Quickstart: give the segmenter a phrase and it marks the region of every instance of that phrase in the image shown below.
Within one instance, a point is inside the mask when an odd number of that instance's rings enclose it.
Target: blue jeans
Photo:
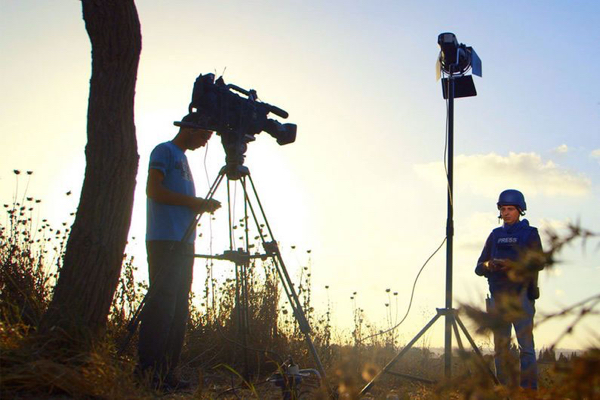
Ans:
[[[146,301],[140,319],[140,327],[138,347],[139,365],[142,370],[151,370],[156,374],[165,376],[173,372],[178,363],[183,345],[189,309],[189,295],[191,288],[193,274],[194,252],[194,245],[170,241],[148,241],[147,245],[150,285]]]
[[[498,312],[505,318],[494,331],[495,359],[496,375],[501,384],[505,385],[509,384],[510,370],[517,371],[511,360],[510,353],[511,329],[514,325],[519,348],[520,370],[520,384],[521,388],[537,389],[537,364],[533,333],[533,320],[535,312],[535,301],[528,299],[526,289],[518,293],[493,293],[491,301],[491,310]]]

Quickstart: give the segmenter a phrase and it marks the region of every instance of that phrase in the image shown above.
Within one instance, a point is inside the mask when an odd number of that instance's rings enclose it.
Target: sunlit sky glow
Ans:
[[[521,189],[527,198],[529,222],[541,229],[564,226],[571,220],[598,232],[600,223],[600,100],[597,67],[600,63],[600,4],[596,1],[497,2],[491,1],[434,2],[360,1],[301,2],[293,1],[226,1],[216,2],[143,0],[137,4],[142,27],[143,47],[137,82],[135,113],[140,160],[129,252],[135,255],[140,270],[144,270],[145,184],[149,153],[155,145],[176,135],[172,122],[185,114],[197,74],[225,71],[225,81],[257,90],[261,99],[289,111],[290,121],[298,124],[298,142],[281,148],[264,133],[248,149],[247,162],[293,278],[311,259],[314,302],[318,312],[324,312],[329,298],[337,327],[346,335],[352,327],[352,292],[370,322],[386,328],[386,287],[398,292],[398,315],[403,316],[418,269],[445,236],[446,188],[443,164],[446,106],[435,78],[438,33],[454,31],[459,41],[474,47],[483,61],[483,78],[474,78],[479,96],[455,101],[455,302],[483,302],[488,283],[472,272],[488,232],[498,225],[495,203],[499,191],[509,187]],[[34,170],[28,192],[43,201],[40,216],[61,224],[76,207],[83,176],[86,117],[90,72],[90,46],[78,1],[19,1],[2,1],[0,13],[0,194],[4,203],[10,202],[16,189],[13,169]],[[540,277],[542,297],[536,305],[539,313],[550,312],[598,293],[600,278],[600,254],[594,243],[591,247],[571,246],[562,255],[563,264]],[[399,330],[401,342],[409,339],[444,305],[445,251],[438,253],[420,276],[411,316]],[[188,153],[199,194],[205,193],[225,159],[217,138],[212,140],[207,151]],[[599,318],[593,317],[559,347],[582,348],[598,342]],[[212,250],[219,253],[226,247],[226,213],[219,212],[212,224]],[[553,344],[566,322],[549,322],[536,330],[537,347]],[[432,346],[442,346],[442,323],[427,335]],[[204,283],[203,262],[196,262],[196,289]],[[197,242],[200,251],[207,251],[208,239]],[[223,191],[215,197],[225,200]]]

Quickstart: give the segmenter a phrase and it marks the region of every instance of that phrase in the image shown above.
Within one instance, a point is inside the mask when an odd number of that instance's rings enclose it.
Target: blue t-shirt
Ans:
[[[177,146],[171,142],[164,142],[155,147],[150,156],[149,169],[155,169],[161,171],[164,176],[163,185],[171,191],[195,197],[195,188],[190,168],[184,152]],[[181,241],[189,225],[195,217],[195,213],[187,207],[163,204],[157,202],[151,198],[147,198],[147,224],[146,241],[161,240]],[[188,243],[193,243],[195,239],[195,230],[188,239]]]

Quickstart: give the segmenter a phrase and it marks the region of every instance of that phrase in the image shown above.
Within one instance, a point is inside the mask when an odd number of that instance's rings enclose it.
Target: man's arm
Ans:
[[[485,245],[479,258],[475,269],[475,273],[480,276],[484,276],[487,277],[491,271],[490,270],[490,263],[492,263],[491,256],[492,233],[487,238]]]
[[[189,196],[181,193],[174,192],[168,189],[163,185],[164,175],[160,170],[152,168],[149,169],[146,191],[147,196],[157,202],[163,204],[188,207],[197,213],[204,212],[213,212],[220,208],[220,202],[213,199],[206,200],[198,197]]]
[[[545,266],[545,258],[539,233],[537,229],[534,229],[529,238],[527,246],[527,251],[531,253],[529,254],[530,261],[528,267],[534,271],[541,271]]]

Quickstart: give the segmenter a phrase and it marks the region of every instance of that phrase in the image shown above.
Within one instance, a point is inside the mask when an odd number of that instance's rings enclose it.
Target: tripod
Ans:
[[[274,237],[248,168],[242,165],[225,165],[220,171],[208,192],[205,200],[211,200],[225,177],[227,177],[229,232],[230,248],[222,254],[213,256],[194,254],[193,257],[226,260],[234,263],[236,272],[236,303],[238,328],[244,353],[244,363],[247,375],[248,364],[247,341],[249,332],[248,315],[248,289],[247,272],[250,266],[250,260],[258,258],[263,259],[270,258],[274,265],[293,312],[294,317],[298,323],[312,357],[332,399],[334,394],[327,381],[325,371],[311,337],[311,328],[286,268],[278,245]],[[230,180],[240,180],[244,196],[245,248],[234,249],[233,226],[230,196]],[[251,255],[249,249],[248,210],[258,230],[264,253]],[[143,307],[149,297],[153,295],[150,289],[140,304],[128,326],[129,333],[123,342],[119,351],[121,353],[125,350],[137,328]],[[186,241],[193,233],[201,217],[201,213],[192,220],[185,233],[182,242]],[[247,182],[250,182],[252,198],[256,201],[256,206],[252,203]],[[267,236],[260,226],[265,226],[271,240],[267,242]],[[264,224],[260,224],[259,217]]]
[[[454,76],[451,68],[449,76],[443,80],[444,97],[448,99],[448,161],[447,172],[448,182],[446,236],[446,277],[445,308],[436,308],[437,313],[409,343],[403,348],[401,352],[388,363],[368,384],[364,386],[360,393],[362,395],[368,392],[374,385],[375,381],[381,377],[384,373],[429,383],[435,383],[430,380],[390,371],[391,367],[406,354],[419,339],[441,316],[445,316],[444,365],[444,374],[446,379],[451,379],[452,357],[452,332],[454,331],[459,349],[465,351],[459,334],[459,326],[475,353],[480,367],[489,373],[494,382],[498,384],[498,380],[485,361],[481,353],[459,317],[457,310],[452,307],[453,238],[454,231],[453,216],[453,172],[454,134],[453,130],[454,120],[454,97],[464,97],[468,95],[455,96],[455,78],[462,82],[467,78],[473,78],[462,76],[458,77]],[[476,94],[468,94],[471,96]]]
[[[221,183],[225,176],[227,176],[227,185],[229,213],[229,234],[230,248],[221,255],[211,256],[196,254],[195,257],[225,260],[235,263],[236,273],[236,299],[238,311],[237,316],[239,330],[244,346],[247,342],[247,337],[249,332],[248,319],[248,288],[247,273],[251,260],[259,258],[264,260],[268,258],[272,260],[295,317],[321,375],[325,377],[325,372],[310,336],[311,329],[297,294],[286,268],[278,245],[276,241],[248,169],[243,166],[239,178],[244,196],[245,248],[234,249],[233,225],[230,196],[230,183],[231,179],[227,174],[227,167],[223,167],[215,181],[213,193]],[[264,252],[251,255],[249,251],[249,235],[248,222],[250,215],[256,226]],[[267,242],[267,235],[271,240]],[[252,203],[253,198],[257,204]],[[265,233],[261,225],[266,229]]]

